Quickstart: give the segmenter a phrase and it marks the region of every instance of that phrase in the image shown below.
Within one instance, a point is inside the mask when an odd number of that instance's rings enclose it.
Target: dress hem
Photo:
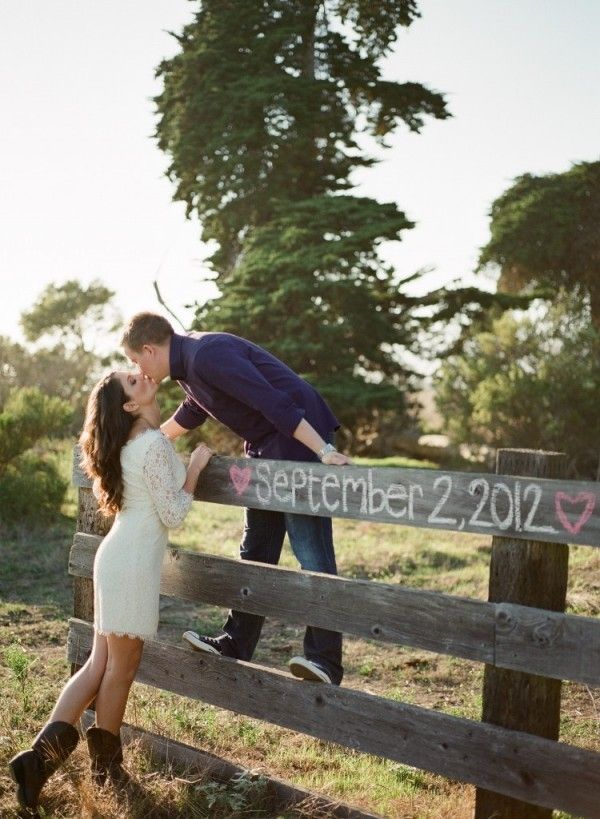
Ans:
[[[131,639],[151,640],[156,638],[156,632],[143,634],[139,633],[101,629],[95,626],[95,631],[102,636],[108,636],[127,637]]]

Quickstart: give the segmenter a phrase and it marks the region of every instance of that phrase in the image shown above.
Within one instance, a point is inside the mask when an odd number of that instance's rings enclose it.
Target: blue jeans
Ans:
[[[279,561],[286,531],[293,551],[303,570],[337,574],[332,533],[332,520],[328,518],[249,508],[245,511],[245,525],[240,550],[240,558],[276,565]],[[307,659],[314,661],[326,671],[334,684],[340,684],[344,672],[341,664],[342,646],[342,637],[340,633],[308,626],[306,630],[304,640],[304,654]],[[236,655],[239,659],[250,660],[257,644],[265,617],[231,610],[223,630],[233,642]]]

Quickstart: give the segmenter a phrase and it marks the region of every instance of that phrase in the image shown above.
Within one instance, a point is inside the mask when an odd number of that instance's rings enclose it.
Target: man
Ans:
[[[124,331],[121,342],[128,357],[145,375],[158,383],[168,376],[177,381],[187,395],[175,414],[160,427],[171,440],[200,425],[210,416],[220,421],[244,440],[244,451],[249,457],[307,461],[320,460],[327,465],[342,465],[352,463],[349,458],[336,450],[332,442],[339,423],[319,393],[277,358],[252,342],[228,333],[204,333],[176,334],[168,321],[159,315],[145,312],[134,315]],[[278,564],[286,531],[295,555],[304,570],[336,574],[331,518],[247,508],[245,512],[245,527],[240,549],[241,559]],[[295,657],[288,663],[292,673],[301,678],[340,685],[343,674],[341,660],[342,634],[308,626],[304,640],[304,656]],[[245,660],[251,660],[265,617],[231,610],[221,634],[217,639],[186,631],[183,637],[197,649]]]

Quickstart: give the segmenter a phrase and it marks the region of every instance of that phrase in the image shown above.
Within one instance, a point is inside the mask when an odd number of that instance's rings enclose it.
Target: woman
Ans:
[[[156,400],[157,384],[143,375],[121,371],[111,373],[99,381],[89,397],[83,431],[80,438],[83,468],[91,479],[100,510],[106,515],[116,515],[113,526],[99,548],[94,563],[95,615],[93,649],[85,665],[66,683],[47,722],[30,749],[15,756],[9,763],[21,807],[36,810],[42,785],[75,749],[79,738],[75,725],[88,705],[95,699],[96,721],[87,734],[93,779],[102,785],[109,776],[116,784],[124,780],[120,731],[129,691],[140,662],[144,641],[155,637],[158,625],[160,572],[169,529],[181,525],[190,507],[198,478],[213,453],[203,444],[192,453],[187,471],[169,442],[159,430],[160,414]]]

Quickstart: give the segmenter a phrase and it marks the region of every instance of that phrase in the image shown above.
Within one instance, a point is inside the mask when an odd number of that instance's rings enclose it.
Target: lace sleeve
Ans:
[[[169,528],[176,528],[182,524],[190,508],[192,501],[192,495],[181,488],[183,482],[177,479],[177,456],[171,443],[165,437],[161,436],[149,446],[144,460],[143,471],[144,479],[160,518],[164,525]]]

